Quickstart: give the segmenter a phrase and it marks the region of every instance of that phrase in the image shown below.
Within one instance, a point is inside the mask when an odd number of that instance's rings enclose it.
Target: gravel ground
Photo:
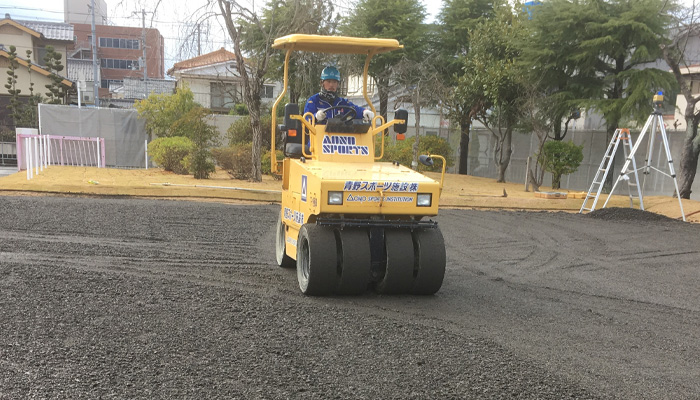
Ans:
[[[440,293],[430,297],[365,295],[354,297],[311,298],[299,293],[294,271],[279,269],[274,262],[274,227],[279,207],[147,200],[0,196],[0,398],[158,398],[327,399],[404,398],[643,399],[700,399],[700,307],[698,269],[699,227],[633,210],[601,210],[586,216],[558,213],[495,212],[446,210],[437,218],[446,237],[448,262],[446,280]]]

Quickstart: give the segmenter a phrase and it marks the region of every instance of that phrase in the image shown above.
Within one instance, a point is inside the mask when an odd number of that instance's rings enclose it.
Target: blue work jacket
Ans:
[[[320,94],[318,93],[309,98],[306,103],[303,113],[310,112],[315,115],[319,109],[325,109],[334,106],[347,106],[347,109],[336,109],[326,112],[326,119],[316,123],[321,124],[325,124],[329,118],[341,116],[351,108],[355,109],[357,114],[353,117],[359,119],[363,118],[364,108],[357,106],[348,100],[340,97],[336,97],[332,104],[320,98]]]

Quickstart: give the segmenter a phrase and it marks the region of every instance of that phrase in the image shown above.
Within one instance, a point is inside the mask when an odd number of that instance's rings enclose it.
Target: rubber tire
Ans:
[[[370,271],[371,261],[369,238],[366,230],[354,229],[335,230],[336,238],[339,247],[338,252],[340,255],[338,269],[338,279],[337,294],[361,294],[365,292],[371,279]]]
[[[406,230],[387,230],[385,232],[385,244],[387,260],[385,275],[381,281],[376,284],[376,292],[383,294],[406,294],[410,293],[414,282],[414,261],[413,240],[410,232]]]
[[[301,293],[314,296],[329,295],[335,290],[337,283],[337,274],[338,256],[335,236],[332,229],[315,225],[304,224],[300,230],[297,242],[297,276]]]
[[[443,237],[438,227],[433,229],[417,230],[413,232],[414,254],[415,259],[414,272],[415,279],[410,293],[418,295],[431,295],[437,292],[440,288],[444,278],[446,262],[445,246]]]
[[[296,267],[296,261],[290,257],[286,253],[286,244],[285,227],[282,221],[281,214],[277,222],[276,231],[275,252],[276,250],[276,260],[279,267],[290,269]]]

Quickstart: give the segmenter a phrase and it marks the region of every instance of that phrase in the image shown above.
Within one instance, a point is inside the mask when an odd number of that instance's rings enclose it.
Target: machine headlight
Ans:
[[[328,194],[328,204],[331,205],[342,205],[343,203],[343,192],[341,191],[329,191]]]
[[[432,203],[432,194],[430,193],[418,193],[416,199],[416,205],[419,207],[430,207]]]

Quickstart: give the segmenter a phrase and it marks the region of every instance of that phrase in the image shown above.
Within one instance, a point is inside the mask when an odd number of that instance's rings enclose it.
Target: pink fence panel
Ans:
[[[27,134],[17,133],[17,159],[18,171],[27,170],[27,179],[31,179],[35,173],[38,174],[50,165],[73,166],[92,166],[104,168],[105,164],[105,147],[104,138]]]

